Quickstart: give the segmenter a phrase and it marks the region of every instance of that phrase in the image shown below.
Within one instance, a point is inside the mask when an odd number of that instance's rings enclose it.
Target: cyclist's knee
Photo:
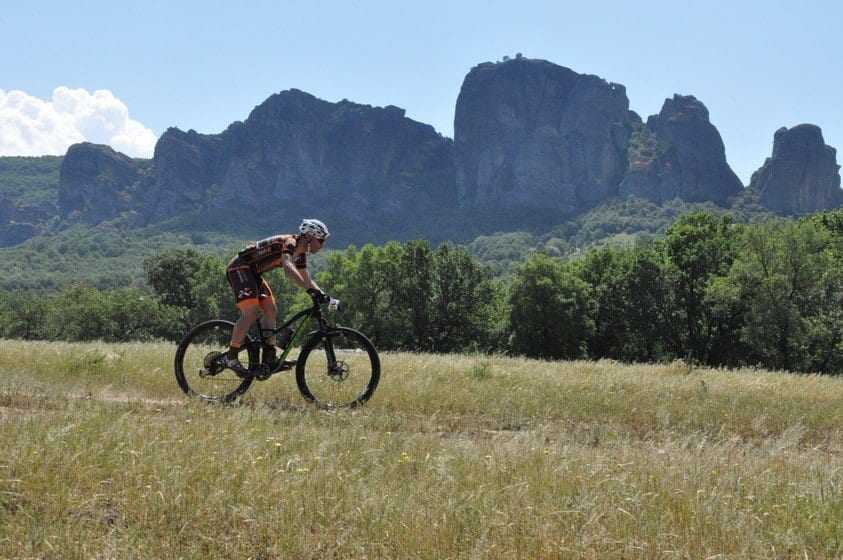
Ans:
[[[247,305],[243,306],[238,306],[241,316],[244,320],[251,321],[257,318],[257,317],[260,312],[260,307],[257,305]]]
[[[274,301],[269,299],[265,299],[260,301],[260,308],[263,313],[266,317],[274,319],[277,315],[277,307]]]

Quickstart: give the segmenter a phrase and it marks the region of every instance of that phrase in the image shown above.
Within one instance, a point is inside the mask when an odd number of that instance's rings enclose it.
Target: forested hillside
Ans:
[[[552,359],[607,358],[625,361],[661,361],[677,359],[716,366],[761,365],[768,368],[835,373],[843,369],[843,266],[843,210],[793,220],[773,220],[748,224],[737,223],[731,216],[700,212],[685,213],[668,226],[664,236],[647,236],[631,243],[598,245],[562,259],[554,254],[552,242],[539,247],[528,234],[501,236],[512,248],[478,239],[474,248],[488,260],[509,262],[500,275],[463,247],[417,241],[347,248],[327,254],[312,267],[321,286],[346,304],[337,321],[366,331],[379,348],[449,352],[486,351]],[[148,255],[142,262],[143,282],[103,291],[83,282],[48,294],[28,291],[4,292],[0,301],[0,336],[9,338],[119,341],[163,338],[176,341],[192,323],[216,316],[234,318],[236,314],[224,275],[225,258],[217,254],[184,248]],[[306,304],[309,299],[275,271],[267,276],[284,311]]]
[[[0,196],[20,206],[26,206],[41,203],[56,204],[60,165],[62,158],[58,156],[28,157],[8,157],[0,157]]]
[[[7,273],[0,277],[0,290],[26,289],[56,290],[82,281],[103,289],[129,285],[146,286],[142,265],[144,259],[170,249],[190,248],[222,258],[229,258],[245,244],[257,238],[285,231],[294,231],[297,226],[297,217],[279,217],[279,229],[241,233],[213,231],[187,231],[170,223],[133,229],[118,223],[105,223],[93,227],[81,224],[36,237],[16,246],[0,249],[0,256],[7,265]],[[572,257],[593,246],[654,238],[663,234],[672,221],[684,213],[696,210],[732,215],[737,222],[759,221],[773,216],[755,205],[728,210],[709,203],[686,203],[676,200],[660,205],[641,199],[627,198],[610,201],[569,222],[547,229],[527,231],[500,232],[480,237],[462,245],[496,276],[511,274],[513,265],[523,261],[531,251],[541,250],[560,258]],[[332,243],[326,248],[330,251],[335,250]]]

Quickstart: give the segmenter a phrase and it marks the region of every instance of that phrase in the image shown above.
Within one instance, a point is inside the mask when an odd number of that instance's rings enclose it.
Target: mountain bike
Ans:
[[[192,328],[180,342],[175,355],[175,375],[181,389],[188,395],[206,400],[227,403],[233,401],[246,392],[254,381],[264,381],[276,374],[294,368],[298,389],[305,399],[322,409],[352,408],[364,404],[374,393],[380,379],[380,363],[378,354],[370,340],[363,334],[353,329],[332,324],[327,318],[325,311],[339,311],[340,301],[331,298],[325,301],[318,295],[312,297],[313,305],[298,312],[276,329],[253,328],[246,338],[241,358],[249,372],[238,373],[221,365],[220,360],[229,346],[234,323],[220,319],[206,321]],[[261,363],[262,342],[265,337],[277,335],[283,347],[274,370]],[[287,360],[294,349],[299,349],[295,360]],[[316,329],[309,330],[315,322]]]

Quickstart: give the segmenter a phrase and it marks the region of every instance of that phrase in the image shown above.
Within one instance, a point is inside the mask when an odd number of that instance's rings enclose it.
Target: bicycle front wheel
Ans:
[[[324,409],[353,408],[366,402],[373,394],[378,384],[380,376],[380,364],[378,355],[373,345],[363,334],[349,328],[339,327],[324,333],[317,333],[307,341],[301,350],[296,364],[296,379],[299,390],[305,399]]]
[[[245,392],[253,381],[252,377],[241,378],[234,371],[218,366],[218,359],[229,347],[234,323],[222,320],[211,320],[198,325],[189,332],[179,344],[175,359],[175,376],[180,387],[188,396],[195,396],[209,401],[230,402]],[[240,359],[246,367],[251,367],[259,362],[258,352],[247,344],[248,350],[241,353]]]

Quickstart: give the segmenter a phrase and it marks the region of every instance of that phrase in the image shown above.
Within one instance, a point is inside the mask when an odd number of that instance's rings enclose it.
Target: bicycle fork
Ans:
[[[345,362],[337,359],[333,342],[331,337],[341,334],[337,333],[333,335],[326,333],[323,340],[323,344],[328,364],[327,365],[327,374],[333,381],[340,382],[344,381],[348,377],[349,371],[349,367]]]

